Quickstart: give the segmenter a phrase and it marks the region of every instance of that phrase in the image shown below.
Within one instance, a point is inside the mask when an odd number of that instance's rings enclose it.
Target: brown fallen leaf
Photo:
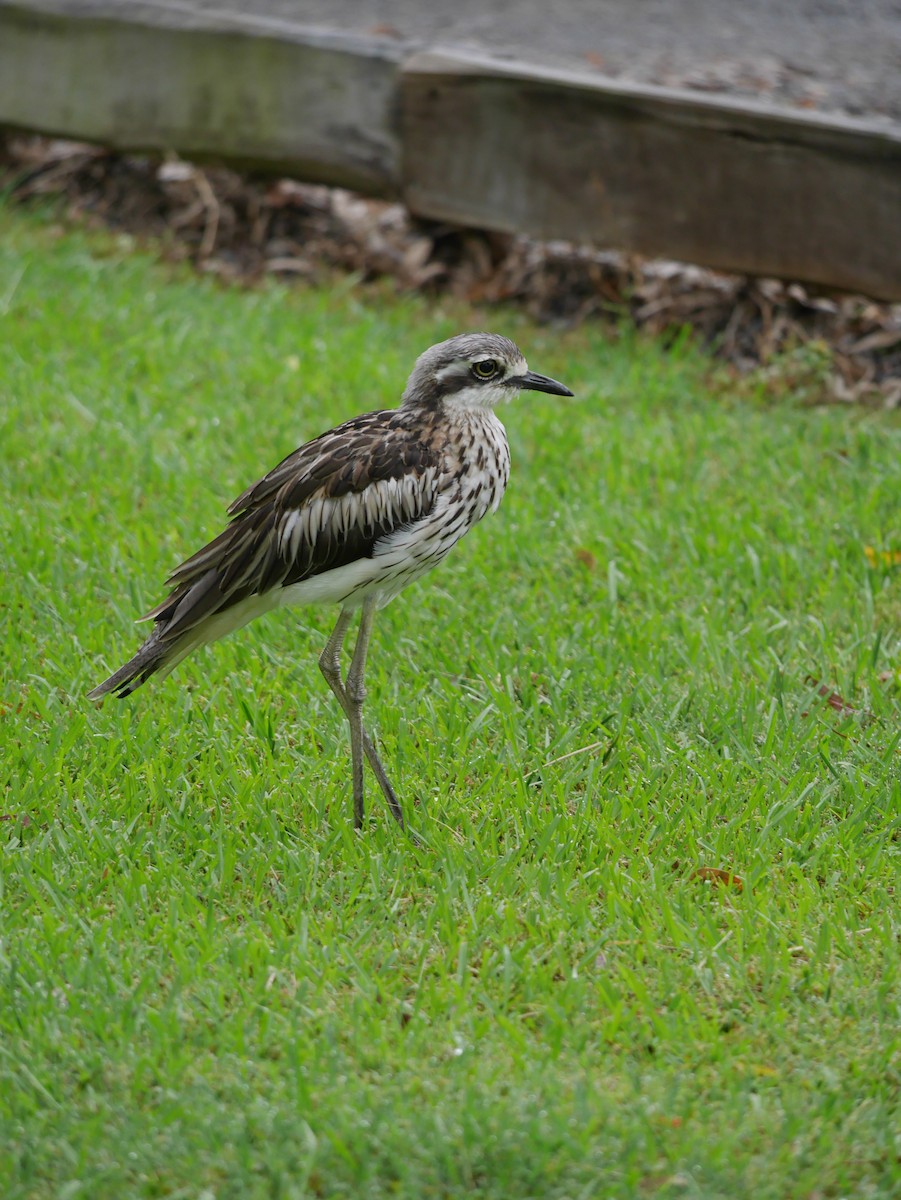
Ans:
[[[577,561],[588,569],[593,570],[597,565],[597,560],[594,554],[584,548],[579,548],[575,550],[575,557]]]
[[[805,679],[805,683],[816,688],[818,695],[825,699],[829,706],[842,715],[850,715],[856,713],[857,709],[846,701],[836,692],[832,690],[813,676],[807,675]],[[801,715],[805,717],[809,715],[809,711],[804,711]]]
[[[739,893],[743,892],[744,884],[742,878],[730,871],[719,868],[702,866],[695,869],[692,873],[691,878],[697,878],[702,880],[733,887]]]

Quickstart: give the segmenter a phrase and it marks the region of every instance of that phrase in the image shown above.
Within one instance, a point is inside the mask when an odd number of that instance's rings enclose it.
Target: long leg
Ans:
[[[353,734],[352,703],[341,678],[340,656],[352,615],[352,609],[342,609],[335,627],[319,659],[320,669],[348,719]],[[392,814],[403,830],[405,825],[402,809],[371,739],[364,729],[361,718],[358,723],[361,733],[362,748],[372,768]],[[362,653],[364,663],[374,611],[369,616],[369,627]],[[355,823],[357,811],[357,799],[355,790]],[[360,645],[358,640],[355,658]],[[363,631],[361,622],[361,636]],[[361,712],[362,702],[359,707]]]
[[[374,600],[367,596],[362,606],[359,630],[350,666],[346,678],[345,689],[348,701],[352,762],[354,810],[354,826],[358,829],[362,827],[364,812],[363,739],[362,713],[365,696],[365,666],[375,610]]]

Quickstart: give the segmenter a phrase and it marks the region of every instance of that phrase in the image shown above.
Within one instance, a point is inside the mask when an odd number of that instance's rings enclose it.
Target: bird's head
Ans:
[[[476,332],[459,335],[431,347],[419,357],[409,378],[402,402],[407,406],[470,408],[491,408],[522,390],[541,391],[562,396],[573,396],[572,392],[559,382],[531,371],[521,351],[509,338],[495,334]]]

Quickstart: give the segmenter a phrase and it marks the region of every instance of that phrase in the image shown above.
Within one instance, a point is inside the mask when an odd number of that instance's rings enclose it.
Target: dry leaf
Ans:
[[[691,877],[732,887],[740,894],[743,890],[744,884],[742,878],[730,871],[718,868],[708,867],[699,867],[693,871]]]
[[[20,820],[22,829],[27,828],[32,824],[30,816],[27,814],[22,814]],[[0,820],[9,821],[14,821],[19,819],[17,814],[3,814],[0,818]]]
[[[594,554],[584,548],[579,548],[575,550],[575,557],[578,562],[590,570],[594,570],[597,565],[597,560]]]
[[[901,329],[896,326],[885,329],[878,329],[855,342],[849,349],[850,354],[861,354],[876,350],[891,349],[901,343]]]
[[[856,713],[857,709],[846,701],[837,693],[812,676],[807,675],[804,682],[811,686],[815,686],[819,696],[825,699],[829,706],[842,715],[850,715]],[[806,710],[801,716],[809,715]]]

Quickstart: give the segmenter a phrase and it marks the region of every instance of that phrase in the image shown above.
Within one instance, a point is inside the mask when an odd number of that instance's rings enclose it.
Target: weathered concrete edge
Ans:
[[[381,40],[310,30],[270,20],[258,26],[249,19],[190,20],[180,12],[142,6],[124,18],[103,14],[84,16],[0,1],[0,124],[55,135],[95,141],[123,150],[170,150],[188,156],[292,173],[303,178],[383,196],[398,195],[400,162],[397,112],[399,51]]]
[[[875,122],[838,114],[791,109],[745,98],[733,99],[726,95],[638,83],[603,77],[594,72],[570,70],[503,60],[452,47],[437,47],[417,51],[403,60],[404,74],[447,74],[462,78],[491,76],[499,80],[524,81],[553,90],[582,91],[588,97],[603,98],[612,108],[619,104],[635,107],[644,106],[659,113],[669,111],[676,117],[714,126],[778,131],[780,137],[788,139],[794,136],[803,141],[817,140],[819,136],[864,138],[901,148],[901,125],[894,122]]]
[[[0,8],[20,9],[35,15],[47,15],[74,21],[103,19],[128,24],[153,25],[185,30],[240,33],[252,37],[270,37],[335,48],[357,46],[396,61],[409,51],[410,43],[399,37],[381,38],[346,32],[332,26],[324,27],[265,13],[243,12],[205,7],[199,9],[189,0],[127,0],[127,10],[120,0],[0,0]],[[248,0],[250,8],[254,0]]]
[[[897,173],[901,212],[901,130],[898,126],[789,110],[676,90],[601,80],[592,74],[508,63],[463,52],[434,50],[410,54],[403,43],[309,28],[276,19],[234,14],[200,15],[180,3],[140,3],[124,17],[96,0],[86,17],[46,0],[38,6],[0,0],[0,124],[103,143],[127,150],[171,150],[192,157],[232,162],[404,200],[419,214],[440,219],[476,220],[485,226],[547,237],[547,225],[527,205],[513,217],[507,204],[494,212],[487,196],[474,205],[469,185],[461,196],[439,195],[421,179],[409,139],[409,97],[431,77],[491,80],[502,87],[535,89],[548,97],[575,96],[603,112],[605,122],[641,116],[669,128],[676,138],[701,130],[755,147],[754,171],[767,171],[766,145],[796,146],[828,160],[832,179],[851,171],[857,193],[871,163],[878,163],[883,193],[887,175]],[[566,229],[553,231],[574,241],[598,239],[597,198],[588,191],[566,208]],[[897,254],[888,253],[881,278],[866,274],[872,294],[901,299],[901,271]],[[838,287],[858,288],[862,280],[840,262],[832,269],[828,244],[814,281]],[[691,245],[694,261],[723,266],[720,248],[706,252],[703,239]],[[781,269],[778,243],[766,270],[796,277],[798,264],[788,254]],[[887,247],[897,244],[897,220],[892,228],[869,228],[865,235]],[[679,257],[681,247],[653,244],[646,251]],[[619,244],[613,224],[609,244],[641,249],[641,236]],[[477,128],[471,134],[474,144],[487,133]],[[638,196],[636,209],[654,209]],[[527,170],[522,185],[531,188]]]
[[[427,52],[405,62],[402,100],[405,201],[412,211],[464,225],[523,230],[543,239],[572,238],[655,256],[675,258],[741,273],[784,276],[889,299],[901,298],[901,130],[849,119],[802,115],[662,89],[598,83],[590,78],[447,53]]]

